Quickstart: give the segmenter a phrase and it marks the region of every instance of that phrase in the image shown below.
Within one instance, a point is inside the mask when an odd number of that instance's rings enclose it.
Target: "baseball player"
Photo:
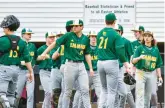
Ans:
[[[26,85],[27,95],[27,108],[33,108],[34,104],[34,79],[32,82],[28,81],[27,76],[28,75],[26,75],[28,71],[25,65],[25,61],[21,59],[24,59],[22,58],[21,58],[20,70],[18,74],[19,75],[18,77],[17,88],[16,92],[17,92],[16,98],[17,96],[17,102],[19,105],[19,101],[21,97],[24,86]],[[22,38],[27,44],[27,45],[29,52],[31,60],[31,63],[33,67],[35,64],[36,59],[37,55],[36,52],[37,50],[34,44],[29,42],[31,40],[31,36],[33,33],[31,29],[27,28],[23,28],[21,34],[22,34]],[[34,75],[33,76],[34,78]]]
[[[64,90],[65,88],[64,92],[62,108],[68,108],[69,106],[71,93],[73,88],[73,85],[77,79],[81,92],[82,99],[85,108],[91,108],[90,104],[89,95],[88,76],[83,62],[85,58],[90,68],[90,74],[93,75],[93,70],[91,62],[91,57],[89,53],[90,53],[90,47],[89,38],[83,34],[82,35],[83,25],[83,21],[81,20],[74,20],[72,26],[73,24],[73,32],[71,32],[64,34],[61,38],[57,39],[47,50],[43,51],[45,52],[41,55],[44,59],[45,57],[45,56],[50,50],[56,46],[64,45],[65,49],[65,58],[66,58],[68,62],[66,64],[65,62],[64,75],[64,83],[65,85]]]
[[[29,53],[28,48],[25,41],[24,41],[18,36],[14,35],[14,31],[15,31],[19,28],[20,24],[19,20],[13,15],[9,15],[8,17],[7,15],[1,23],[1,28],[3,28],[5,35],[0,37],[0,44],[1,42],[0,49],[0,103],[3,107],[4,108],[10,108],[14,107],[15,96],[17,80],[18,80],[18,72],[20,71],[19,67],[20,63],[20,58],[24,58],[23,59],[25,62],[25,64],[29,72],[28,73],[28,77],[29,81],[32,81],[33,79],[33,70],[30,61],[31,60],[30,57]]]
[[[135,53],[136,48],[140,45],[141,45],[141,43],[143,39],[142,34],[143,34],[145,30],[143,26],[139,26],[137,25],[130,31],[133,31],[135,36],[136,40],[132,42],[132,45]]]
[[[98,57],[98,53],[96,43],[96,37],[97,35],[95,31],[90,31],[88,35],[90,39],[90,46],[91,50],[90,54],[92,58],[92,64],[94,72],[94,75],[92,76],[89,75],[89,69],[88,65],[86,61],[84,61],[86,69],[88,73],[89,77],[89,88],[90,86],[90,89],[93,84],[97,97],[98,100],[96,101],[99,103],[101,88],[101,86],[99,74],[97,71],[97,65]],[[77,90],[75,95],[74,97],[74,101],[73,108],[78,108],[82,107],[83,104],[82,101],[80,97],[81,97],[80,92],[81,91]]]
[[[51,71],[51,80],[52,84],[51,85],[52,93],[53,103],[52,103],[55,108],[58,106],[58,103],[61,92],[62,80],[62,76],[63,78],[62,72],[60,72],[61,60],[62,58],[60,57],[64,56],[64,47],[62,44],[61,47],[58,49],[56,48],[51,51],[51,53],[53,61],[53,67]],[[57,31],[56,38],[57,39],[66,33],[63,33],[65,32],[60,31],[58,33]],[[57,49],[57,53],[56,51]]]
[[[133,52],[135,52],[135,51],[139,45],[141,45],[142,39],[143,39],[142,35],[144,32],[145,31],[145,28],[143,26],[139,26],[139,25],[134,26],[134,28],[131,31],[133,31],[134,35],[135,36],[136,40],[132,42]],[[135,77],[136,69],[135,66],[133,66],[133,64],[131,64],[133,68],[132,68],[132,73],[133,73],[133,75]],[[132,85],[130,86],[132,89],[132,93],[135,94],[135,89],[134,89],[135,88],[135,85]],[[135,97],[134,97],[134,100],[135,100]],[[132,59],[132,56],[131,59]],[[135,96],[135,95],[134,96]]]
[[[156,71],[154,71],[153,74],[154,76],[152,80],[153,81],[152,84],[152,89],[151,102],[151,108],[157,108],[158,101],[157,92],[159,85],[161,87],[162,86],[162,82],[157,82],[158,80],[158,76]],[[157,45],[157,43],[155,39],[154,42],[155,40],[155,45]]]
[[[59,73],[57,73],[58,75],[56,76],[58,76],[57,78],[54,74],[53,76],[54,73],[51,73],[52,81],[52,88],[56,88],[52,91],[55,91],[53,100],[54,98],[53,103],[54,107],[57,107],[57,103],[58,104],[58,108],[62,108],[62,100],[64,92],[64,85],[63,76],[64,68],[63,70],[65,62],[66,61],[64,55],[64,45],[61,45],[57,51],[53,54],[52,59],[56,60],[57,63],[58,61],[58,69],[57,69]],[[74,23],[72,22],[74,21],[70,20],[66,22],[66,31],[68,32],[72,31],[72,29],[73,27],[69,25]],[[65,33],[60,31],[59,34],[58,32],[56,37],[59,37],[63,35]],[[57,48],[59,47],[55,48],[55,51]],[[53,50],[52,52],[54,52]],[[60,66],[60,70],[59,68]],[[61,84],[61,88],[60,86]]]
[[[157,73],[159,82],[163,82],[161,75],[161,71],[160,68],[163,64],[162,59],[159,52],[158,48],[155,45],[153,33],[149,31],[147,31],[142,35],[143,37],[142,45],[139,46],[136,50],[133,57],[132,63],[135,64],[136,68],[136,72],[135,77],[137,82],[136,83],[136,108],[150,108],[150,103],[152,91],[152,84],[154,76],[153,72],[156,71]]]
[[[116,99],[115,103],[115,107],[118,108],[119,106],[119,108],[123,107],[124,108],[126,99],[131,108],[135,108],[135,104],[133,96],[131,92],[130,86],[125,84],[123,85],[123,81],[124,71],[125,70],[123,66],[123,65],[119,59],[120,72],[118,76],[119,78],[119,85],[118,83],[119,88],[118,88],[119,90],[116,96],[117,96]],[[130,41],[123,37],[122,38],[124,42],[125,48],[125,56],[127,57],[127,61],[130,61],[131,57],[133,54],[133,50],[132,45]],[[116,27],[115,29],[122,37],[123,32],[123,28],[122,26],[118,24],[119,25],[114,26]],[[124,86],[125,85],[127,90],[127,94],[125,95],[120,95],[120,102],[119,100],[118,96],[119,98],[118,94],[121,94],[121,90],[122,92],[125,88]],[[119,101],[120,103],[118,103]]]
[[[64,80],[62,76],[62,90],[60,95],[59,100],[58,108],[62,108],[62,101],[64,93]],[[66,27],[66,31],[68,32],[72,32],[73,30],[73,25],[72,27],[73,21],[74,20],[70,20],[66,22],[66,26],[64,27]],[[64,73],[65,63],[66,62],[67,62],[65,57],[66,56],[61,56],[61,63],[60,72]],[[76,91],[75,91],[73,88],[71,97],[70,102],[70,108],[72,108],[72,103],[74,96],[74,95]],[[63,54],[65,55],[65,53]]]
[[[51,76],[51,70],[53,63],[52,65],[52,60],[50,56],[50,53],[47,54],[45,59],[41,59],[43,58],[40,56],[45,50],[45,49],[53,43],[55,39],[56,34],[53,32],[47,32],[45,35],[46,40],[46,44],[42,46],[39,49],[38,47],[37,53],[38,57],[37,59],[40,70],[39,74],[40,76],[40,80],[45,93],[45,95],[43,103],[42,108],[51,108],[51,78],[50,80]]]
[[[100,75],[101,85],[102,86],[100,99],[99,108],[102,108],[106,107],[110,108],[114,108],[114,105],[116,93],[118,85],[118,84],[119,64],[118,59],[121,61],[126,68],[127,71],[129,71],[130,66],[126,59],[125,55],[125,50],[124,42],[119,34],[113,29],[115,26],[116,21],[116,17],[114,13],[110,13],[105,16],[106,27],[101,30],[98,34],[97,37],[98,55],[98,61],[97,65],[99,74]]]

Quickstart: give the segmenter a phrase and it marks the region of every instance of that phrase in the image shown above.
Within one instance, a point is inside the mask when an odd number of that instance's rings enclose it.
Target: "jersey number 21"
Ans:
[[[99,48],[102,49],[106,49],[108,40],[108,36],[107,38],[101,37],[100,38]]]

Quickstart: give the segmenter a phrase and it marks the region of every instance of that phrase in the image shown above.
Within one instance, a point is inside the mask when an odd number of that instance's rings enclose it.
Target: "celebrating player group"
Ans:
[[[44,91],[44,98],[42,108],[91,108],[90,95],[90,89],[95,89],[95,93],[97,97],[97,104],[98,108],[125,108],[125,104],[128,103],[131,108],[151,108],[157,108],[157,83],[162,84],[163,82],[161,75],[161,70],[160,68],[163,64],[157,44],[152,31],[146,31],[143,26],[136,26],[130,30],[134,33],[136,40],[132,42],[122,36],[124,31],[124,29],[122,25],[116,23],[117,19],[114,13],[110,13],[105,16],[105,27],[98,32],[89,30],[88,35],[82,34],[84,24],[82,20],[70,20],[66,22],[66,32],[62,31],[52,31],[45,33],[45,37],[46,43],[37,49],[34,44],[30,42],[33,33],[31,29],[27,28],[22,28],[21,37],[14,34],[20,26],[20,20],[13,15],[9,15],[4,18],[0,25],[3,30],[5,35],[0,37],[0,106],[3,108],[18,108],[23,89],[26,85],[27,95],[27,108],[34,108],[34,87],[35,83],[33,69],[35,65],[39,65],[39,73],[40,81]],[[133,97],[131,90],[135,88],[135,97]]]

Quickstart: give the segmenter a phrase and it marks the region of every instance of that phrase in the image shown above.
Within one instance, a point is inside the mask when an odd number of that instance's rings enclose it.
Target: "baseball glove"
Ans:
[[[133,85],[137,82],[136,81],[133,77],[134,76],[132,76],[128,73],[124,73],[124,79],[123,79],[126,84],[129,85]]]

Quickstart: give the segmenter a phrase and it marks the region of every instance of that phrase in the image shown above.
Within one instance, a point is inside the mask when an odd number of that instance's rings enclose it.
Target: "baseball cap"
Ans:
[[[73,24],[69,24],[72,25],[82,25],[83,27],[83,21],[79,19],[77,20],[73,20]]]
[[[106,15],[105,18],[106,21],[113,21],[117,20],[116,15],[114,13],[110,13]]]
[[[115,25],[114,29],[118,31],[120,31],[119,26],[119,24],[115,24]]]
[[[144,32],[145,31],[144,27],[140,25],[140,26],[137,25],[135,26],[134,27],[131,31],[143,31]]]
[[[48,32],[45,34],[45,38],[54,36],[55,38],[56,34],[55,32]]]
[[[89,36],[97,36],[97,32],[95,31],[88,31],[90,32],[86,35]]]
[[[27,28],[23,28],[21,32],[23,34],[27,33],[32,34],[34,34],[31,29]]]
[[[123,32],[123,26],[119,24],[119,30]]]
[[[72,26],[70,25],[73,24],[73,20],[70,20],[66,22],[66,27],[68,26]]]
[[[58,31],[57,33],[56,31],[56,36],[59,35],[64,35],[66,33],[62,31]]]
[[[146,31],[142,34],[145,35],[149,35],[153,36],[153,32],[149,31]]]

